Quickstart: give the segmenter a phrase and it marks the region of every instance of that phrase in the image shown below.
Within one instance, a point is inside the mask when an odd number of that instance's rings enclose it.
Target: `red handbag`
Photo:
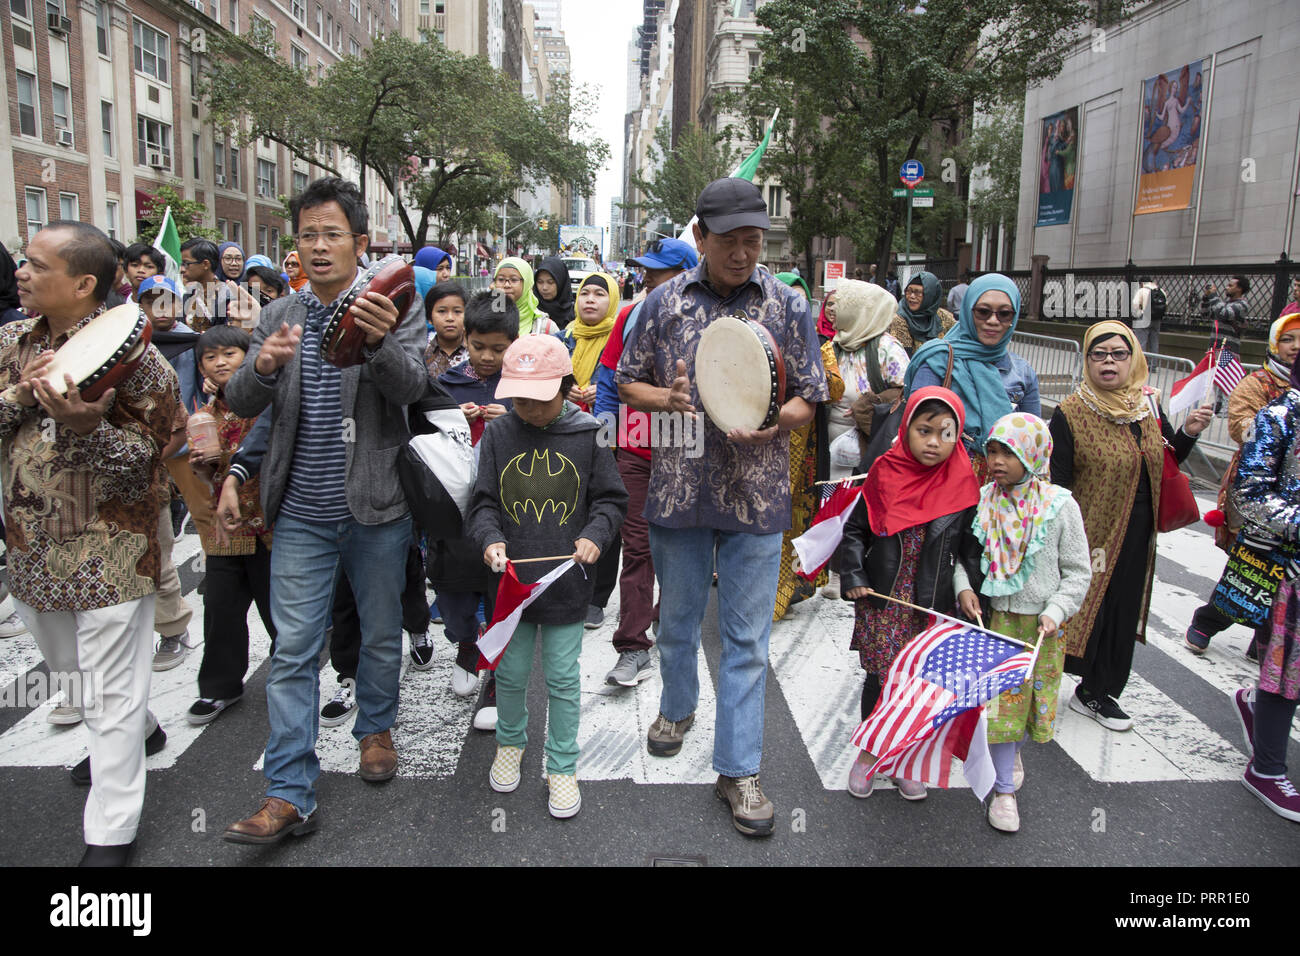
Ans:
[[[1201,518],[1199,508],[1190,487],[1190,480],[1181,470],[1169,443],[1165,441],[1159,510],[1157,525],[1158,532],[1168,532],[1188,526]]]

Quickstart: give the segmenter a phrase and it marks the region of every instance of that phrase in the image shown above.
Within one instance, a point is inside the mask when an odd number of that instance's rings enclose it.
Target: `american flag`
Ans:
[[[1033,666],[1035,651],[984,630],[949,618],[938,618],[936,623],[909,642],[889,670],[884,693],[871,714],[859,725],[852,738],[854,745],[878,757],[872,771],[941,787],[949,786],[952,757],[963,758],[966,778],[981,800],[993,786],[993,770],[987,747],[983,705],[1003,692],[1026,683]]]
[[[1236,354],[1227,349],[1222,349],[1219,353],[1213,377],[1213,383],[1223,394],[1230,394],[1245,376],[1245,371]]]

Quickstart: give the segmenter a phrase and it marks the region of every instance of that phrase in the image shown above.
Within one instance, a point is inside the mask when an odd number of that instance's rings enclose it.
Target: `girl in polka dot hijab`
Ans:
[[[1067,489],[1051,484],[1048,478],[1053,443],[1048,426],[1042,419],[1028,413],[1013,413],[998,419],[989,433],[988,441],[997,444],[1001,453],[996,473],[990,466],[990,475],[994,480],[983,486],[973,529],[983,549],[982,567],[986,576],[983,593],[991,596],[1013,594],[1020,591],[1032,568],[1033,557],[1043,544],[1045,526],[1054,519],[1064,501],[1072,497]]]
[[[1048,742],[1054,736],[1065,649],[1062,626],[1078,612],[1091,580],[1090,556],[1080,509],[1069,491],[1047,480],[1053,444],[1047,424],[1032,414],[1013,412],[998,419],[989,433],[986,450],[991,482],[983,487],[969,534],[976,540],[960,549],[969,559],[977,546],[982,552],[983,582],[970,580],[964,560],[954,567],[954,587],[962,613],[973,620],[981,619],[980,592],[988,599],[990,629],[1038,648],[1029,681],[991,701],[986,712],[989,753],[995,769],[994,794],[988,809],[988,823],[1001,832],[1016,832],[1020,826],[1016,795],[1026,776],[1019,750],[1025,741]]]

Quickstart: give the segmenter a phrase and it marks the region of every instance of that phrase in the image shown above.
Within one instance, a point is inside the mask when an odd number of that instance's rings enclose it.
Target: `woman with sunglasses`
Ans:
[[[1054,445],[1051,461],[1051,482],[1071,490],[1079,504],[1092,557],[1092,582],[1079,612],[1066,624],[1066,672],[1082,678],[1068,705],[1112,731],[1130,730],[1133,720],[1117,704],[1129,677],[1136,640],[1144,641],[1156,559],[1156,517],[1159,513],[1165,446],[1168,442],[1179,462],[1186,458],[1212,417],[1208,407],[1192,410],[1177,434],[1165,419],[1156,390],[1147,387],[1148,365],[1132,331],[1120,321],[1104,321],[1089,328],[1084,337],[1084,374],[1078,388],[1059,405],[1049,425]]]
[[[966,411],[963,439],[980,485],[988,480],[983,446],[995,421],[1015,410],[1039,416],[1041,410],[1037,375],[1028,362],[1008,349],[1020,315],[1020,292],[1011,278],[991,272],[973,281],[962,301],[957,325],[941,338],[931,339],[919,347],[910,361],[905,376],[905,396],[928,386],[945,386],[944,379],[951,355],[952,373],[950,387],[963,401]]]

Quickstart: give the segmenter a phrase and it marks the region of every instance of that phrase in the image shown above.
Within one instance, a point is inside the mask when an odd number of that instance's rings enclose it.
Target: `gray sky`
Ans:
[[[643,11],[641,0],[562,0],[562,23],[572,59],[572,74],[575,82],[593,87],[599,94],[599,113],[591,123],[610,146],[611,158],[598,178],[595,199],[595,223],[606,227],[608,236],[610,200],[621,193],[623,134],[623,123],[626,107],[627,44],[635,27],[642,21]]]

